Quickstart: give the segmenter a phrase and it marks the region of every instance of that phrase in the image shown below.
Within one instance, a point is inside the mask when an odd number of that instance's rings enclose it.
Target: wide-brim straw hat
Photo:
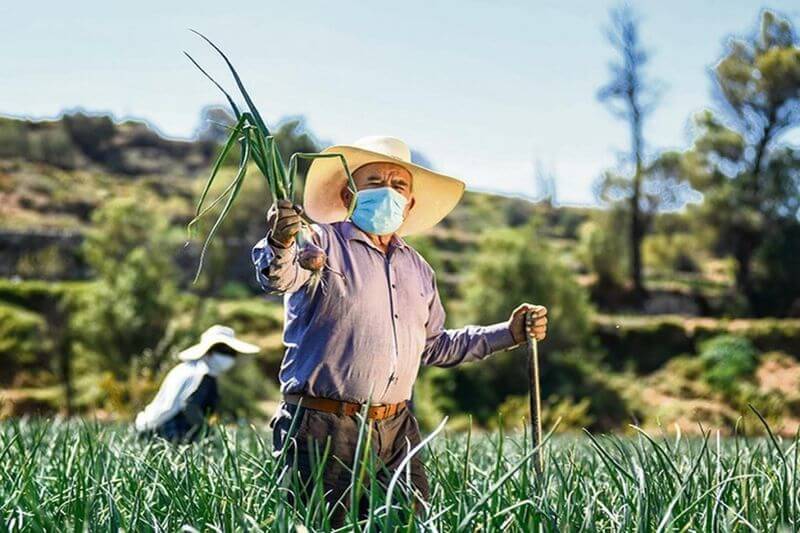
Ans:
[[[436,225],[457,205],[464,192],[465,184],[456,178],[437,173],[411,162],[411,154],[408,145],[400,139],[386,136],[373,136],[360,139],[350,145],[336,145],[325,149],[323,153],[331,154],[338,153],[344,156],[351,173],[367,163],[385,162],[399,165],[407,169],[413,176],[412,192],[415,204],[396,233],[402,236],[422,232]],[[340,158],[314,158],[307,175],[304,194],[303,207],[308,216],[317,223],[331,223],[346,220],[349,210],[342,204],[341,189],[347,185],[347,178]]]
[[[204,332],[199,343],[184,350],[178,354],[178,358],[183,361],[188,361],[200,359],[207,353],[212,346],[222,343],[238,353],[247,354],[254,354],[260,351],[259,347],[236,338],[232,328],[220,325],[213,325]]]

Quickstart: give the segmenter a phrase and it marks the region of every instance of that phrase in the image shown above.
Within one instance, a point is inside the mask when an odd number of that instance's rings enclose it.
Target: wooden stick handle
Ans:
[[[535,447],[541,446],[542,438],[541,407],[541,397],[538,346],[537,340],[532,333],[527,336],[529,370],[530,392],[530,405],[532,446]],[[541,448],[538,448],[534,454],[534,467],[537,475],[541,475],[543,468],[543,456]],[[533,320],[532,314],[529,310],[526,317],[526,331],[528,325],[532,324]]]

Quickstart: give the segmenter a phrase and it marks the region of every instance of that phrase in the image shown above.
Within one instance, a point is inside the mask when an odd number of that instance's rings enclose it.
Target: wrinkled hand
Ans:
[[[289,247],[294,243],[295,237],[301,228],[302,222],[300,215],[302,212],[302,207],[293,204],[288,200],[279,200],[277,203],[272,205],[267,216],[267,223],[271,230],[270,240],[274,243],[283,247]]]
[[[529,336],[533,337],[538,340],[545,339],[547,331],[547,309],[543,306],[525,303],[516,308],[512,313],[509,322],[511,332],[515,342],[518,344],[525,342]]]

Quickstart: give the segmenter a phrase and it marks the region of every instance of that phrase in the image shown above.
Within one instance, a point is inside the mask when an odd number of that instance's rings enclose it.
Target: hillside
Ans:
[[[278,299],[261,297],[248,259],[250,248],[265,232],[264,213],[271,202],[262,182],[254,173],[211,249],[199,284],[191,284],[202,240],[195,236],[186,247],[186,227],[217,147],[213,141],[180,141],[165,139],[139,121],[114,122],[107,117],[75,113],[50,122],[0,118],[0,279],[0,356],[11,362],[0,375],[5,391],[0,399],[0,416],[67,409],[125,418],[151,394],[163,365],[208,321],[227,322],[264,350],[255,363],[238,376],[245,384],[232,390],[234,413],[258,416],[271,409],[277,394],[274,384],[281,356],[281,311]],[[618,428],[631,418],[650,424],[679,422],[683,430],[692,431],[694,422],[709,422],[731,429],[749,402],[756,402],[783,433],[790,433],[800,420],[799,321],[791,318],[729,319],[737,313],[730,260],[705,245],[701,233],[681,214],[660,215],[644,242],[648,298],[634,303],[624,282],[610,286],[601,277],[625,262],[617,244],[625,227],[605,210],[554,206],[507,196],[467,192],[458,207],[431,232],[408,239],[434,268],[451,326],[471,321],[483,303],[468,299],[476,281],[472,266],[503,260],[510,250],[486,248],[486,238],[503,234],[524,243],[520,250],[552,256],[554,279],[542,279],[528,298],[539,300],[540,291],[577,284],[585,295],[589,341],[575,352],[545,351],[552,369],[548,405],[567,420],[564,427]],[[166,336],[141,352],[120,354],[124,361],[98,371],[91,349],[75,344],[74,317],[98,291],[97,273],[89,267],[84,245],[88,236],[116,229],[100,227],[93,216],[114,200],[130,198],[164,227],[158,235],[140,234],[166,244],[177,272],[174,313],[156,322]],[[462,427],[464,411],[474,413],[478,423],[490,426],[499,407],[506,420],[518,420],[525,408],[516,353],[501,355],[477,372],[470,365],[442,374],[437,369],[423,373],[418,392],[423,423],[430,424],[444,414],[452,415],[454,427]],[[700,356],[710,340],[719,338],[743,339],[752,350],[753,367],[741,379],[742,389],[720,391],[709,384]],[[296,122],[277,127],[283,144],[301,152],[317,149]],[[500,282],[488,298],[518,300],[510,279]],[[537,278],[541,273],[527,269],[511,276]],[[136,288],[146,295],[158,290],[148,286]],[[76,379],[71,374],[76,367],[84,370]],[[561,316],[568,325],[579,317]]]

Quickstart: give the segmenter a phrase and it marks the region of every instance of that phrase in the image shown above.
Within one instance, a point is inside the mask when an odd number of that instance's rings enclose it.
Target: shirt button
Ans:
[[[397,319],[399,318],[399,315],[398,314],[394,314],[394,318]]]
[[[396,286],[393,282],[391,285],[392,288],[396,288]]]

